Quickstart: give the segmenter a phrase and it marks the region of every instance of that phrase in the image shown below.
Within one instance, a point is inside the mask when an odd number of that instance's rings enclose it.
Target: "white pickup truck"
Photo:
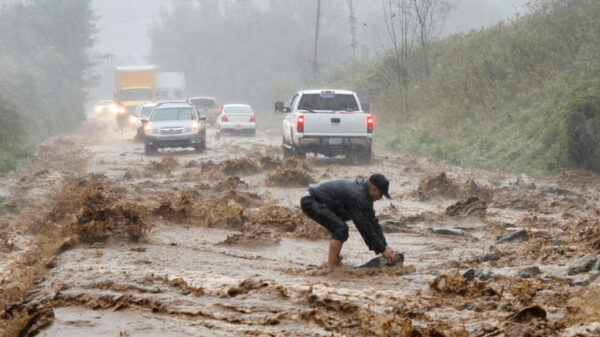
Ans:
[[[307,153],[316,153],[331,157],[344,154],[351,162],[370,163],[374,120],[368,112],[368,104],[362,107],[355,92],[344,90],[304,90],[296,93],[291,100],[290,107],[284,107],[284,102],[276,102],[275,107],[276,113],[286,113],[283,123],[283,130],[282,149],[284,158],[292,156],[305,157]]]

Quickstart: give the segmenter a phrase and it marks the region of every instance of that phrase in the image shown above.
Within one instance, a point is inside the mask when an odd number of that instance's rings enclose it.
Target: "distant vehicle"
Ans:
[[[117,114],[117,107],[113,100],[99,100],[101,101],[97,101],[94,107],[94,112],[95,110],[96,115],[113,114]]]
[[[286,113],[283,123],[283,130],[282,149],[284,158],[292,156],[305,157],[306,153],[318,153],[330,157],[338,155],[344,155],[352,161],[369,163],[371,158],[372,140],[374,125],[374,119],[368,112],[368,104],[361,105],[355,92],[344,90],[304,90],[296,93],[292,98],[290,107],[284,107],[283,102],[276,102],[275,111],[279,113]]]
[[[157,72],[155,77],[156,81],[155,85],[156,87],[156,100],[185,100],[186,96],[185,75],[183,72]]]
[[[144,136],[144,127],[148,120],[152,111],[157,104],[156,102],[150,102],[137,106],[133,116],[131,117],[135,117],[136,133],[134,140],[143,140]]]
[[[169,103],[159,103],[153,108],[148,120],[144,127],[145,154],[150,155],[155,154],[159,148],[188,147],[193,147],[196,152],[203,152],[206,148],[206,132],[205,123],[206,117],[199,116],[195,108],[188,103],[176,102]]]
[[[207,122],[212,125],[216,125],[217,116],[219,115],[218,107],[214,98],[210,97],[188,97],[188,102],[194,105],[199,113],[207,117]]]
[[[256,118],[253,110],[250,105],[240,104],[226,104],[221,109],[216,122],[217,136],[221,135],[225,132],[249,132],[253,137],[256,133]]]
[[[136,106],[155,100],[155,75],[158,70],[158,66],[151,65],[145,66],[125,66],[116,68],[116,83],[115,100],[118,104],[117,119],[117,123],[119,127],[123,127],[127,122],[130,115],[134,114]]]

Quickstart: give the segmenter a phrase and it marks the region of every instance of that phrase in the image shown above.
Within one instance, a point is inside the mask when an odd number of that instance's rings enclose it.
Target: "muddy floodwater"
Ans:
[[[515,336],[600,336],[600,176],[585,172],[569,171],[543,178],[458,167],[436,160],[376,150],[370,165],[354,165],[340,158],[281,159],[280,134],[259,129],[256,137],[238,136],[215,138],[214,130],[209,129],[206,153],[181,150],[161,150],[158,155],[144,156],[143,144],[132,142],[134,130],[117,130],[112,120],[88,122],[80,131],[42,143],[30,165],[17,173],[0,175],[0,195],[5,201],[0,219],[0,336]],[[343,266],[335,270],[327,269],[328,233],[301,213],[298,203],[310,183],[336,178],[365,178],[374,173],[384,173],[391,182],[392,200],[377,201],[374,205],[389,246],[405,255],[403,265],[369,269],[351,268],[376,256],[370,252],[351,223],[350,239],[342,246]]]

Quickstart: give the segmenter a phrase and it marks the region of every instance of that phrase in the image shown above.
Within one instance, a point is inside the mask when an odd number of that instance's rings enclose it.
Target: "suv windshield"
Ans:
[[[152,90],[147,88],[143,88],[139,89],[125,89],[121,90],[120,95],[120,100],[122,101],[146,100],[152,100]]]
[[[230,106],[224,108],[224,113],[229,114],[252,114],[252,110],[250,107],[246,106]]]
[[[349,94],[322,93],[320,94],[303,94],[298,105],[298,109],[303,110],[317,110],[340,111],[357,111],[359,110],[357,102],[353,94]]]
[[[194,113],[192,108],[180,107],[182,108],[166,108],[154,109],[152,113],[151,120],[154,121],[161,121],[184,120],[194,120]]]
[[[201,108],[215,108],[216,106],[216,104],[214,100],[212,99],[192,99],[191,101],[196,107]]]
[[[146,106],[142,108],[141,113],[141,117],[146,117],[150,116],[151,113],[154,108],[154,106]]]

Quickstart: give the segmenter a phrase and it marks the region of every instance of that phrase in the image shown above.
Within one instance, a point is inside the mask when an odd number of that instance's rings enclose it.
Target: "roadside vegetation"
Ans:
[[[0,172],[15,169],[19,160],[31,155],[35,146],[46,138],[72,129],[85,120],[84,105],[86,94],[85,89],[93,82],[87,71],[92,64],[88,49],[92,46],[95,29],[93,24],[94,20],[89,0],[67,0],[63,1],[43,0],[33,0],[25,2],[13,2],[0,7],[0,108]]]
[[[367,63],[354,61],[329,73],[320,84],[336,87],[343,86],[358,91],[364,101],[369,101],[378,124],[377,146],[389,149],[442,158],[454,164],[537,174],[545,174],[566,169],[584,169],[600,173],[600,58],[600,2],[592,0],[531,1],[529,14],[489,28],[433,40],[423,48],[416,37],[414,41],[396,41],[401,48],[403,43],[412,43],[413,49],[381,52],[381,57]],[[388,13],[388,23],[401,17],[392,11]]]

